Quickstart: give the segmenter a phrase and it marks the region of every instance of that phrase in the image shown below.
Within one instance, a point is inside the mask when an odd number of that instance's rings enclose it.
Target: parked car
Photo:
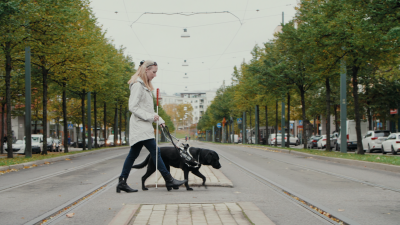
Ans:
[[[104,147],[105,145],[105,140],[106,139],[97,137],[97,141],[98,147]]]
[[[12,149],[13,153],[20,154],[25,154],[26,152],[26,144],[25,140],[16,140],[16,142],[12,144]],[[39,154],[41,153],[40,144],[40,142],[37,142],[32,140],[31,144],[32,150],[32,154],[38,153]],[[6,146],[5,144],[4,149],[8,152],[7,148],[7,144]]]
[[[385,131],[381,130],[376,130],[374,131],[368,131],[364,136],[362,142],[364,151],[368,152],[366,153],[370,153],[374,150],[382,151],[382,142],[386,140],[390,134],[390,131],[386,130]]]
[[[60,140],[58,139],[53,139],[53,150],[57,152],[62,151],[62,144]]]
[[[106,146],[114,146],[114,135],[109,135],[109,136],[106,142]],[[117,142],[118,146],[120,144],[120,140],[118,139],[120,139],[120,135],[118,135]]]
[[[336,143],[337,143],[337,139],[339,135],[338,132],[334,132],[331,136],[330,140],[330,144],[331,148],[335,149]]]
[[[296,146],[300,144],[299,139],[293,135],[291,134],[290,133],[289,142],[290,140],[290,145],[296,145]],[[272,144],[270,145],[274,145],[276,140],[275,139],[275,134],[271,134],[269,138],[269,142]],[[280,133],[278,133],[277,138],[277,144],[280,145],[282,141],[282,137]],[[287,133],[285,133],[285,143],[287,140]]]
[[[54,139],[50,137],[51,138],[47,138],[47,151],[53,152],[54,150],[55,152],[55,149],[53,145],[53,143]]]
[[[356,126],[356,122],[353,120],[347,120],[346,125],[347,125],[347,129],[344,135],[346,135],[347,143],[347,149],[349,150],[353,150],[357,149],[357,141]],[[366,122],[360,121],[360,126],[361,132],[362,134],[367,132],[368,126],[368,122]],[[341,140],[341,136],[344,132],[341,131],[343,130],[340,130],[339,135],[337,139],[337,142],[335,146],[335,150],[340,150]]]
[[[385,141],[382,142],[382,153],[384,154],[389,153],[387,152],[394,154],[392,155],[397,155],[397,152],[400,152],[400,133],[392,133],[387,137]]]
[[[321,136],[312,136],[308,139],[307,144],[307,148],[313,149],[311,148],[317,148],[318,146],[318,144],[317,144],[319,140],[320,138],[321,140]]]
[[[326,148],[327,135],[322,135],[320,139],[317,142],[317,148],[320,149]],[[334,136],[332,133],[330,136],[330,140],[331,140],[335,137]],[[331,145],[330,147],[332,150],[333,146],[333,145]],[[332,143],[332,141],[329,142]]]
[[[83,148],[83,143],[82,139],[78,139],[77,146],[77,148]],[[88,140],[86,137],[85,142],[85,148],[88,148]]]

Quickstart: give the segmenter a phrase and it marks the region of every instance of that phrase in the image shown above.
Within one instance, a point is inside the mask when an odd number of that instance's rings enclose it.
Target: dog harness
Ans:
[[[199,160],[200,152],[198,155],[198,160],[196,161],[190,152],[190,148],[189,145],[185,146],[182,143],[180,144],[184,146],[183,147],[179,146],[179,147],[176,146],[172,139],[173,136],[171,135],[167,126],[165,126],[164,129],[162,129],[161,129],[164,134],[164,135],[174,146],[178,151],[179,155],[184,162],[188,167],[197,168],[200,166]],[[170,138],[170,139],[165,135],[164,130],[165,128],[165,132],[167,133]],[[175,136],[174,138],[178,141],[178,146],[179,144],[179,138],[178,140]]]
[[[198,154],[198,158],[197,162],[191,154],[190,151],[190,147],[187,148],[189,149],[184,149],[180,151],[181,157],[185,159],[185,164],[190,167],[194,168],[198,168],[200,166],[199,159],[200,153]]]

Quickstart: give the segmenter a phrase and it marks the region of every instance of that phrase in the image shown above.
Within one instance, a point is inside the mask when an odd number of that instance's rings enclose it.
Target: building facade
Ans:
[[[193,108],[192,118],[193,118],[192,124],[198,123],[201,118],[204,114],[207,109],[211,104],[216,95],[216,91],[207,91],[203,92],[188,92],[176,93],[173,95],[168,95],[165,93],[161,93],[161,105],[163,106],[167,104],[191,104]]]

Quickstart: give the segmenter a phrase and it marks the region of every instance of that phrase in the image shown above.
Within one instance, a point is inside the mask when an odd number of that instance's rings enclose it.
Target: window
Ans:
[[[198,107],[203,108],[203,105],[201,105]],[[196,105],[196,107],[197,107],[197,106]]]
[[[195,100],[195,104],[196,103],[199,101]]]
[[[389,136],[390,134],[390,132],[388,131],[375,131],[375,137],[380,137]]]
[[[197,107],[199,106],[195,106],[195,109],[199,108]]]

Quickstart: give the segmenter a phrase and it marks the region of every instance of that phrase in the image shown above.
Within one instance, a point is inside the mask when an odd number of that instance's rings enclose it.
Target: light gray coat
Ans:
[[[129,109],[132,114],[130,119],[129,130],[129,142],[131,146],[141,141],[155,138],[154,131],[152,124],[154,122],[154,117],[156,114],[154,110],[153,96],[151,92],[145,85],[142,79],[139,77],[134,83],[130,85]],[[159,125],[166,122],[159,116]]]

